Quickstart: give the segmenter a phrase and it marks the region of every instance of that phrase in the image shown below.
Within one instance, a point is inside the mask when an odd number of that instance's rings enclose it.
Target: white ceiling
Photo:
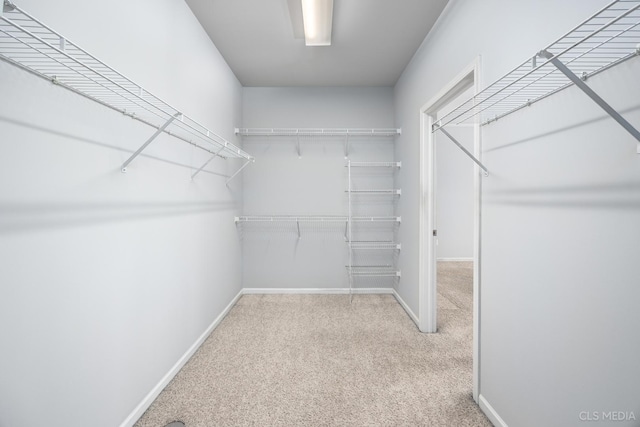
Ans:
[[[306,47],[304,41],[300,0],[185,0],[188,4],[243,86],[393,86],[446,5],[447,0],[334,0],[332,45],[328,47]]]

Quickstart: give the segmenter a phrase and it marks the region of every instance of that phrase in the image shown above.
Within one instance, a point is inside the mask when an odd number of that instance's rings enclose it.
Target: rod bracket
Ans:
[[[16,6],[9,0],[4,0],[2,10],[0,11],[0,15],[2,15],[2,13],[10,12],[16,9]]]
[[[554,55],[548,51],[546,50],[542,50],[538,52],[537,56],[541,58],[547,59],[551,59]]]

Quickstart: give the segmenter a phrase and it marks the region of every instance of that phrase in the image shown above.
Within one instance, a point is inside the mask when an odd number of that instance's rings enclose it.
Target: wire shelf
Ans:
[[[573,84],[569,79],[553,65],[552,60],[557,59],[563,62],[572,72],[583,80],[640,54],[640,0],[619,0],[611,3],[541,51],[535,54],[519,66],[441,118],[434,126],[434,131],[449,124],[461,124],[475,118],[483,125],[487,124],[539,101]]]
[[[314,137],[353,136],[386,137],[400,135],[402,129],[388,128],[374,128],[370,129],[366,128],[236,128],[235,133],[242,136],[291,136]]]
[[[348,221],[348,216],[300,216],[278,215],[276,216],[241,216],[235,217],[235,223],[264,222],[344,222]],[[370,223],[383,222],[387,223],[392,222],[397,223],[401,223],[401,217],[352,217],[352,221]]]
[[[352,241],[350,244],[350,248],[356,250],[401,250],[401,244],[392,242],[363,241],[362,241]]]
[[[401,162],[350,162],[350,166],[352,167],[375,168],[379,167],[394,168],[401,168]],[[345,165],[346,168],[349,165]]]
[[[401,195],[401,190],[399,189],[369,189],[365,190],[345,190],[345,192],[349,192],[353,194],[357,194],[378,195]]]
[[[345,266],[349,272],[352,277],[401,277],[401,271],[397,270],[392,266],[357,266]]]
[[[160,99],[47,26],[7,0],[4,0],[3,12],[0,12],[0,59],[17,66],[83,96],[211,153],[224,158],[242,158],[253,161],[253,157],[202,125]]]

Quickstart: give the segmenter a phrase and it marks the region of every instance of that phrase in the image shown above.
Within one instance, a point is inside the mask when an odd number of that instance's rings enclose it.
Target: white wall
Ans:
[[[438,132],[434,135],[435,143],[436,183],[436,226],[438,233],[436,252],[437,258],[443,260],[469,260],[473,258],[474,180],[474,174],[473,161],[443,133]],[[468,150],[473,153],[474,135],[473,125],[466,124],[458,125],[452,124],[447,126],[447,132]],[[442,117],[473,95],[473,86],[446,105],[438,112],[437,117]]]
[[[444,260],[471,260],[473,256],[473,230],[474,188],[473,163],[445,134],[439,133],[435,135],[436,151],[436,194],[437,200],[436,227],[438,231],[437,258]],[[474,131],[472,127],[448,127],[447,131],[466,148],[473,152],[473,136]]]
[[[161,136],[123,174],[118,170],[123,161],[153,133],[153,129],[0,61],[0,260],[0,343],[0,426],[119,426],[222,311],[241,288],[241,250],[232,218],[240,212],[240,180],[228,189],[221,174],[230,174],[237,165],[215,161],[191,183],[192,167],[202,164],[209,155],[171,137]],[[233,127],[240,125],[242,88],[182,0],[138,1],[124,5],[68,0],[57,1],[21,0],[18,5],[173,105],[233,141]]]
[[[640,337],[637,332],[640,316],[635,306],[640,297],[637,255],[640,232],[640,157],[635,152],[635,141],[579,92],[573,88],[483,128],[483,160],[492,174],[483,180],[482,229],[480,395],[509,426],[581,426],[580,412],[599,412],[601,420],[590,425],[611,425],[601,419],[604,411],[633,411],[637,421],[614,423],[623,426],[637,425],[640,412],[640,368],[634,358],[640,349]],[[418,191],[419,108],[478,55],[482,55],[484,81],[490,83],[606,4],[602,1],[566,1],[561,8],[553,1],[455,1],[451,2],[433,33],[428,37],[395,88],[397,125],[404,129],[395,153],[407,163],[400,178],[404,194],[398,212],[403,215],[401,264],[404,286],[400,294],[411,307],[417,310],[417,236],[406,232],[417,227]],[[588,82],[636,125],[640,127],[640,91],[636,81],[640,65],[637,58]]]
[[[244,137],[244,147],[259,159],[244,175],[244,215],[347,215],[347,174],[343,138],[300,138],[301,158],[297,155],[295,137],[274,138]],[[264,225],[244,225],[241,229],[243,240],[243,284],[249,288],[335,288],[348,286],[346,272],[347,248],[344,242],[344,222],[332,225],[302,224],[299,240],[295,223],[280,226]],[[391,88],[244,88],[243,111],[243,126],[254,128],[357,128],[394,127],[393,92]],[[349,156],[352,161],[394,161],[393,138],[351,138]],[[388,198],[366,206],[359,205],[358,213],[365,215],[393,215],[395,209]],[[373,187],[388,178],[382,177],[369,177]],[[381,184],[392,188],[394,176]]]

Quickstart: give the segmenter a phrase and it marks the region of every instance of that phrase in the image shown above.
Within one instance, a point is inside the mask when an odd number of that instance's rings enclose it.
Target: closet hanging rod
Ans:
[[[572,74],[580,77],[583,81],[607,69],[640,55],[640,0],[618,0],[611,3],[587,19],[541,51],[548,52],[556,59],[563,62]],[[530,105],[574,84],[566,75],[554,66],[551,57],[543,58],[536,53],[523,63],[501,78],[441,118],[437,123],[440,128],[450,124],[460,124],[477,117],[480,124],[485,125]]]
[[[390,128],[235,128],[235,134],[243,136],[291,136],[312,137],[316,136],[320,137],[325,136],[363,136],[384,137],[400,135],[402,129]]]
[[[0,16],[0,59],[114,110],[174,137],[222,158],[242,158],[253,161],[253,157],[225,139],[184,114],[101,61],[38,20],[8,0],[4,0]]]

